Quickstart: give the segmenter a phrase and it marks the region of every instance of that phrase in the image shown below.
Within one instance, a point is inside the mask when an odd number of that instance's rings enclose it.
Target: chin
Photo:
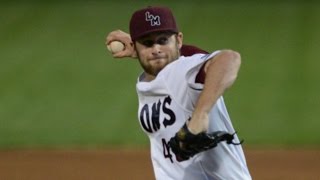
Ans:
[[[161,65],[163,66],[158,66],[152,69],[152,74],[156,76],[159,72],[160,73],[163,68],[164,70],[165,65]]]

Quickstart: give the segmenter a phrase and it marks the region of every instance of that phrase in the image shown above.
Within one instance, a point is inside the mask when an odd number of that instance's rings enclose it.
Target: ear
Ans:
[[[131,42],[132,48],[132,52],[131,57],[133,58],[137,58],[138,56],[137,55],[136,46],[135,48],[135,43],[133,42]]]
[[[132,53],[132,58],[137,58],[138,56],[137,57],[137,53],[134,49],[133,55]]]
[[[180,31],[177,35],[177,43],[180,50],[183,44],[183,33],[181,32]]]

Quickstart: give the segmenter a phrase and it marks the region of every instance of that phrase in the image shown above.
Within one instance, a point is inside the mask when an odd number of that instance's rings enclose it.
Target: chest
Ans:
[[[170,135],[176,132],[186,121],[191,114],[186,111],[177,103],[173,100],[171,96],[168,95],[166,96],[149,98],[144,100],[140,99],[139,104],[138,116],[141,127],[147,134],[152,135],[161,134]]]

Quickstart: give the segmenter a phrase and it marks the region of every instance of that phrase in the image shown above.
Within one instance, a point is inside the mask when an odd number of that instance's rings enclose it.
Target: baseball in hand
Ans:
[[[122,42],[118,41],[113,41],[108,45],[107,46],[108,50],[112,53],[117,53],[124,50],[125,48],[124,44]]]

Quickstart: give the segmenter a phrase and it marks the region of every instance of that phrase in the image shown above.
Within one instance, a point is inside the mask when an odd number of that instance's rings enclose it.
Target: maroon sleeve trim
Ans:
[[[204,84],[206,75],[205,68],[205,66],[207,62],[205,62],[201,67],[197,75],[196,74],[195,83],[199,83]]]
[[[198,53],[208,54],[208,52],[199,48],[195,46],[189,45],[182,45],[181,49],[180,51],[181,55],[186,56],[191,56]]]

